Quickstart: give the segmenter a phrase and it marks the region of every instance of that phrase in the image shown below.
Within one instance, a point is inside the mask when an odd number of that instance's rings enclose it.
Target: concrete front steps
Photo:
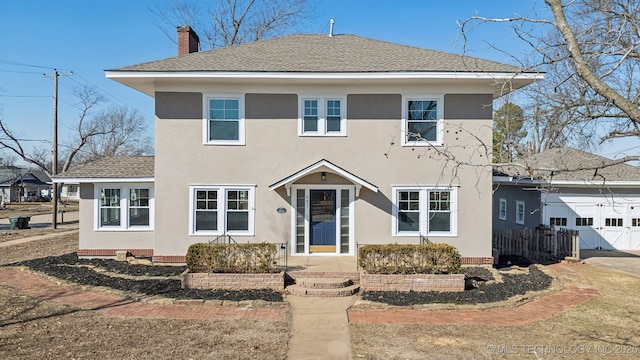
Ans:
[[[285,288],[292,294],[298,296],[319,297],[341,297],[350,296],[358,292],[360,288],[359,281],[359,273],[338,273],[324,272],[320,273],[306,272],[302,272],[289,273],[289,275],[296,283]]]

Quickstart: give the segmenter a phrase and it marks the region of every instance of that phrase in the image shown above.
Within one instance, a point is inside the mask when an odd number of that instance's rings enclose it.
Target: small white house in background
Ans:
[[[50,178],[45,172],[38,170],[28,170],[13,166],[4,165],[0,167],[0,202],[10,203],[11,202],[34,201],[46,200],[51,198],[51,189],[52,183]]]
[[[80,201],[79,184],[71,184],[65,183],[62,187],[61,191],[60,192],[60,197],[61,201]]]
[[[230,236],[238,242],[268,242],[281,244],[293,256],[353,256],[361,244],[441,242],[457,247],[465,264],[491,264],[491,179],[490,164],[490,154],[482,155],[469,143],[480,140],[486,144],[492,143],[492,102],[507,89],[517,89],[544,77],[507,64],[380,41],[352,35],[291,35],[198,53],[198,36],[188,27],[179,27],[179,56],[106,71],[107,77],[155,98],[155,157],[107,157],[55,176],[55,181],[80,183],[80,257],[115,256],[116,251],[128,251],[136,255],[152,256],[154,262],[184,262],[189,245]],[[440,156],[422,156],[435,146],[479,166],[460,168],[456,174],[442,170],[446,162]]]
[[[494,172],[493,229],[518,229],[542,227],[566,228],[580,231],[580,249],[640,250],[640,167],[624,164],[619,164],[600,168],[610,160],[597,155],[571,148],[561,148],[548,150],[517,162],[523,167],[511,167]],[[568,171],[581,167],[599,168],[595,170]],[[534,169],[558,169],[553,172]]]

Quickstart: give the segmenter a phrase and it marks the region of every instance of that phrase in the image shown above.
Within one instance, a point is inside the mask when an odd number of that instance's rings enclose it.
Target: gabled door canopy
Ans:
[[[269,186],[269,190],[274,190],[282,186],[284,186],[288,195],[290,196],[291,186],[300,179],[310,174],[321,171],[321,168],[326,168],[324,171],[338,175],[348,180],[354,184],[356,190],[355,195],[358,196],[362,187],[364,187],[374,192],[378,192],[378,188],[374,185],[334,164],[327,160],[323,159]]]

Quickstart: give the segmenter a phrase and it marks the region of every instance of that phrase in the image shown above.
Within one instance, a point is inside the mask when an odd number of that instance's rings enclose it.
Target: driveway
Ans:
[[[594,266],[602,267],[640,277],[640,250],[628,251],[602,250],[580,250],[580,257],[587,263]]]

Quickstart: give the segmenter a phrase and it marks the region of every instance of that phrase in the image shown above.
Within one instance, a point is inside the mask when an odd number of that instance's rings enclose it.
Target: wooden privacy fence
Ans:
[[[503,255],[516,255],[525,257],[529,259],[546,260],[563,259],[566,257],[573,257],[579,260],[579,232],[575,230],[561,229],[529,229],[521,230],[499,229],[493,229],[493,248]]]

